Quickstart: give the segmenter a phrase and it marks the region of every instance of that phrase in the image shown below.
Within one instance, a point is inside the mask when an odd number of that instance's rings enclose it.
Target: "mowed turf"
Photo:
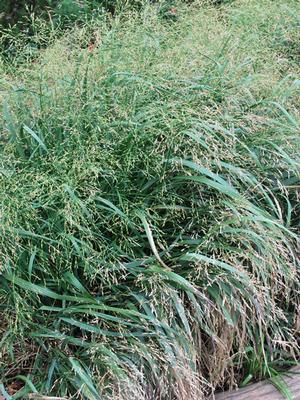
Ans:
[[[140,13],[124,12],[112,19],[104,15],[53,40],[56,34],[41,24],[34,38],[37,46],[49,38],[49,47],[39,50],[23,43],[8,64],[6,54],[0,64],[2,113],[0,149],[0,378],[2,395],[17,387],[13,399],[24,399],[31,393],[77,399],[164,400],[199,400],[213,391],[272,377],[280,388],[279,370],[295,362],[299,354],[299,209],[300,168],[299,149],[299,76],[300,2],[291,0],[239,0],[217,6],[204,3],[145,6]]]

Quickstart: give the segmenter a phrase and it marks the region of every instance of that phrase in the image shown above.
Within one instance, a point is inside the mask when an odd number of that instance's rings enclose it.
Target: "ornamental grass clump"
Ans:
[[[282,55],[279,40],[294,39],[299,3],[291,1],[252,1],[226,4],[219,8],[208,5],[179,5],[175,10],[177,19],[165,19],[157,5],[146,6],[141,13],[128,13],[115,18],[100,18],[83,27],[76,27],[38,54],[34,60],[2,62],[1,99],[3,106],[0,167],[0,296],[1,332],[0,369],[2,393],[18,382],[18,389],[13,398],[25,398],[29,393],[83,399],[160,399],[199,400],[214,391],[276,374],[279,368],[292,363],[298,358],[299,306],[299,110],[299,67],[294,58]]]

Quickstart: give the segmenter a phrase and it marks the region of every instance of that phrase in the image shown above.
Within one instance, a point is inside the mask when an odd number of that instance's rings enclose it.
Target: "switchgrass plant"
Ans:
[[[141,13],[125,13],[113,20],[105,17],[73,30],[41,52],[35,62],[1,64],[3,110],[0,169],[1,240],[0,249],[1,270],[0,281],[1,347],[0,370],[3,396],[14,385],[19,388],[12,399],[24,399],[29,393],[83,399],[160,399],[199,400],[215,390],[274,375],[274,371],[298,358],[299,308],[299,109],[299,67],[294,58],[282,53],[281,43],[296,40],[299,5],[296,1],[243,0],[215,8],[207,3],[172,7],[166,17],[159,4],[147,6]]]

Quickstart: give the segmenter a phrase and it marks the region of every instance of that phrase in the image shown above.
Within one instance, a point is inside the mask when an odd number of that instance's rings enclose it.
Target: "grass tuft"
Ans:
[[[3,110],[0,167],[0,333],[0,390],[5,398],[11,385],[18,383],[13,399],[23,399],[30,393],[80,399],[158,399],[199,400],[213,391],[267,377],[280,384],[279,370],[299,357],[298,339],[299,327],[299,196],[300,180],[299,139],[299,68],[295,46],[281,47],[297,40],[297,33],[292,27],[298,25],[299,3],[295,1],[242,0],[214,6],[208,2],[171,6],[176,18],[165,18],[160,4],[146,5],[141,12],[126,12],[112,19],[103,17],[66,32],[65,36],[54,39],[32,59],[15,55],[8,65],[6,53],[0,62]],[[94,47],[88,47],[91,33],[94,39]],[[45,33],[41,27],[40,39],[45,40]]]

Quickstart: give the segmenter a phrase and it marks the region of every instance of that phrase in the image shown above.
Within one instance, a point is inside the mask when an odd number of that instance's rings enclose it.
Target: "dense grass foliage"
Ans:
[[[102,8],[106,9],[108,11],[113,11],[118,6],[119,2],[115,0],[85,0],[81,1],[75,0],[2,0],[0,6],[0,22],[2,26],[13,26],[18,23],[21,29],[29,26],[30,15],[34,15],[46,19],[56,20],[59,19],[64,22],[69,21],[75,21],[80,20],[86,16],[90,17]],[[132,0],[132,5],[137,4],[137,0]]]
[[[159,5],[148,6],[140,13],[125,14],[112,20],[107,17],[100,18],[81,28],[75,28],[38,55],[34,62],[1,62],[1,100],[3,104],[0,169],[0,283],[0,358],[0,389],[4,395],[13,384],[19,388],[13,398],[25,398],[29,392],[83,399],[161,399],[198,400],[213,390],[246,383],[258,378],[274,376],[280,368],[298,357],[297,333],[299,329],[299,172],[299,55],[297,49],[300,3],[289,0],[241,0],[217,9],[209,5],[178,6],[162,11]]]

